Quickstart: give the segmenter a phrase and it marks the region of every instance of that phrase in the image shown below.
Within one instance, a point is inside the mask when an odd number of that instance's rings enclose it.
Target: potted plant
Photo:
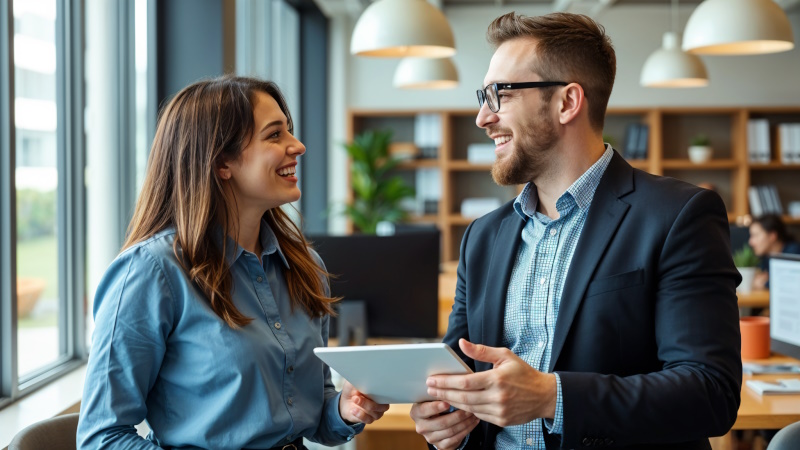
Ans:
[[[758,257],[754,253],[752,249],[749,245],[745,245],[734,253],[733,257],[735,265],[739,271],[742,277],[742,281],[737,288],[737,291],[743,294],[748,294],[751,292],[756,271],[756,267],[759,261]]]
[[[690,140],[690,145],[688,149],[689,159],[694,163],[700,164],[706,162],[711,158],[713,151],[708,136],[704,134],[699,134]]]
[[[344,213],[353,223],[358,231],[367,234],[375,234],[379,222],[398,222],[405,218],[407,213],[400,205],[402,200],[415,195],[413,188],[405,184],[402,178],[390,175],[390,171],[396,167],[400,161],[389,156],[389,146],[392,133],[388,131],[367,131],[355,137],[352,143],[345,144],[345,148],[351,159],[350,170],[351,186],[353,193],[353,201],[345,208]]]

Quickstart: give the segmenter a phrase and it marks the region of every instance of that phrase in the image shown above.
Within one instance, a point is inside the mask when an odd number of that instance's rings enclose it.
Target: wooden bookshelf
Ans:
[[[643,124],[648,126],[647,151],[643,158],[629,160],[632,166],[655,174],[675,177],[695,184],[712,183],[727,205],[729,221],[736,222],[749,214],[748,189],[751,185],[774,184],[777,188],[784,211],[788,211],[788,202],[800,201],[800,163],[781,163],[781,148],[777,128],[782,123],[800,123],[800,108],[750,107],[745,108],[729,107],[694,108],[610,108],[606,117],[604,135],[612,139],[614,147],[624,155],[626,131],[631,124]],[[452,110],[350,110],[348,116],[347,140],[368,129],[393,129],[395,142],[414,142],[414,122],[416,114],[439,114],[441,119],[441,142],[436,159],[403,161],[397,171],[412,180],[415,171],[422,169],[437,169],[441,171],[441,194],[437,214],[412,217],[413,222],[436,223],[442,231],[442,261],[457,260],[460,241],[466,228],[473,219],[460,216],[460,205],[463,198],[483,196],[509,200],[520,192],[520,187],[501,187],[494,185],[490,177],[491,164],[475,164],[467,161],[467,146],[472,143],[490,143],[483,130],[475,126],[476,109],[456,109]],[[771,156],[769,163],[750,162],[748,155],[748,121],[753,118],[768,119],[770,127]],[[703,163],[694,163],[688,157],[687,149],[692,136],[702,133],[709,136],[713,150],[712,159]],[[800,218],[783,217],[789,225],[800,225]]]

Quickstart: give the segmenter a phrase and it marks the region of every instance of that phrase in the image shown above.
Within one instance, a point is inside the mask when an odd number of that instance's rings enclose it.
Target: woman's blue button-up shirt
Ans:
[[[288,443],[300,436],[325,444],[336,444],[350,439],[364,427],[345,425],[338,412],[339,395],[334,389],[328,368],[312,353],[313,348],[327,345],[329,317],[311,319],[301,307],[292,308],[281,267],[290,268],[270,227],[262,221],[262,264],[255,255],[240,248],[228,237],[228,260],[233,280],[233,300],[237,308],[253,322],[234,330],[215,314],[203,293],[191,282],[173,252],[174,230],[166,230],[124,251],[111,264],[98,287],[94,303],[95,327],[86,378],[77,437],[79,448],[154,448],[154,444],[162,447],[218,449],[268,448]],[[147,440],[140,438],[133,427],[145,418],[152,431]]]

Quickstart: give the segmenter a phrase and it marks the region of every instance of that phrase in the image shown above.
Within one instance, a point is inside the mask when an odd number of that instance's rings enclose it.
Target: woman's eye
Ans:
[[[271,139],[280,137],[280,131],[276,131],[267,137]]]

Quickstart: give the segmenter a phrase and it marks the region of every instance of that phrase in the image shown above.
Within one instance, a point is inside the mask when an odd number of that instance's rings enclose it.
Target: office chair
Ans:
[[[59,416],[38,422],[20,431],[13,439],[9,445],[8,450],[37,450],[41,449],[58,450],[76,450],[76,434],[79,417],[79,413],[72,413]]]
[[[793,450],[800,449],[800,422],[796,422],[785,427],[776,433],[774,437],[770,441],[767,450]]]

